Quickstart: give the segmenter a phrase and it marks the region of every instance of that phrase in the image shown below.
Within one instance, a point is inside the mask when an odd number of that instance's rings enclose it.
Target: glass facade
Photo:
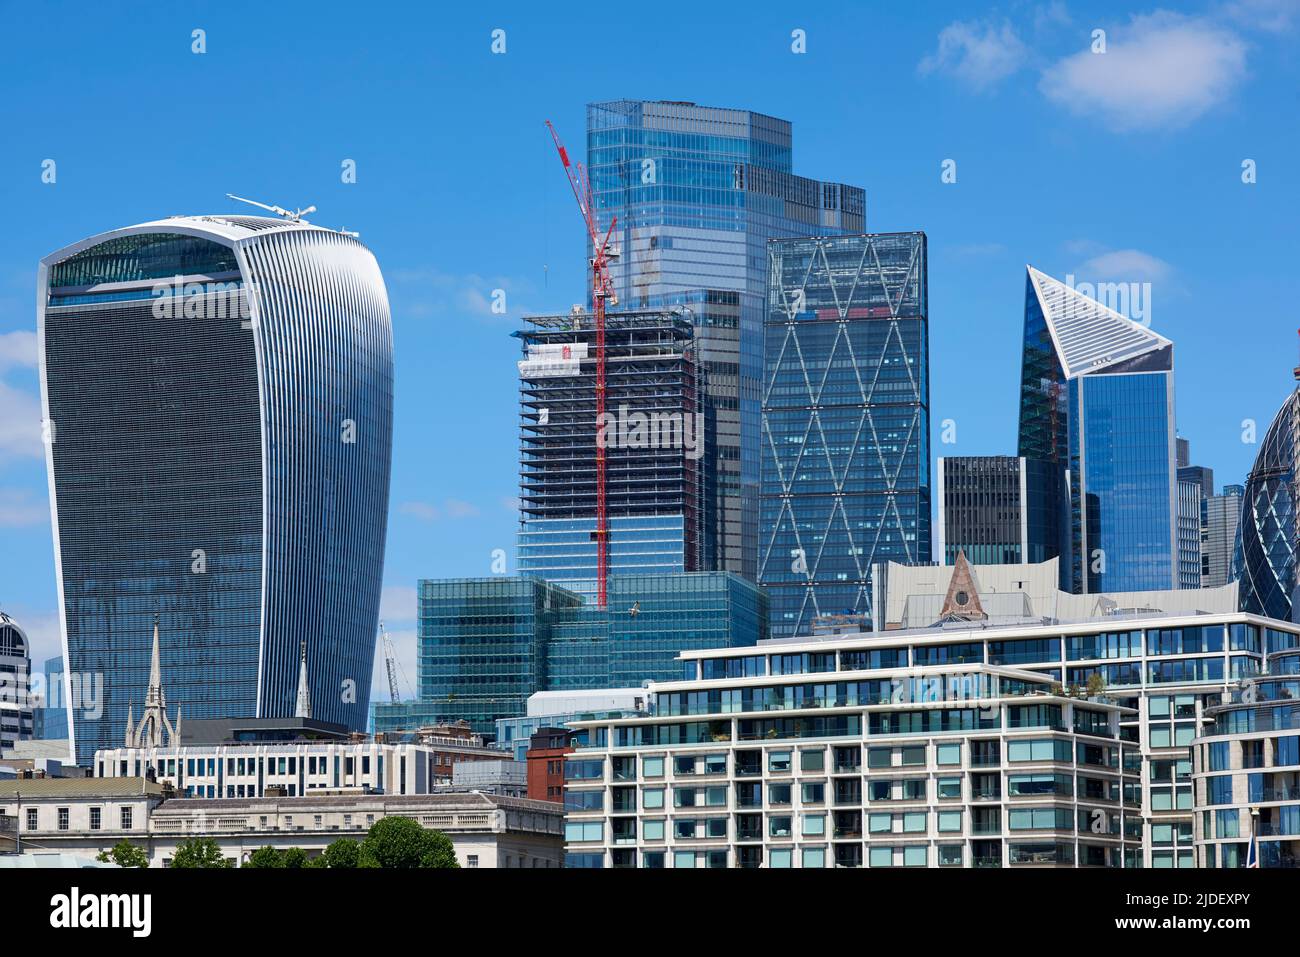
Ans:
[[[951,565],[962,550],[973,564],[1039,563],[1056,556],[1059,543],[1058,502],[1053,492],[1058,485],[1049,465],[1045,462],[1012,456],[964,456],[938,458],[935,496],[938,502],[938,519],[936,556],[942,564]]]
[[[493,734],[496,721],[525,714],[527,697],[536,692],[641,686],[645,680],[670,680],[679,676],[678,652],[702,648],[749,646],[767,637],[767,603],[762,591],[739,576],[727,573],[705,573],[611,576],[606,610],[561,587],[537,578],[511,577],[420,581],[418,599],[418,701],[394,704],[377,703],[374,710],[374,730],[394,730],[464,718],[480,733]]]
[[[743,110],[704,107],[692,103],[621,100],[588,105],[587,156],[595,208],[603,229],[617,216],[613,242],[621,250],[611,269],[616,293],[623,308],[689,307],[699,331],[699,357],[707,376],[707,389],[717,414],[717,444],[708,454],[714,558],[701,567],[732,570],[754,580],[760,535],[757,512],[764,306],[767,265],[766,243],[770,238],[860,232],[865,228],[865,196],[860,188],[803,178],[792,173],[792,135],[790,122]]]
[[[1297,430],[1300,426],[1300,393],[1293,392],[1282,405],[1267,432],[1246,483],[1235,545],[1232,574],[1239,580],[1241,610],[1284,620],[1293,618],[1292,595],[1295,585],[1297,487],[1295,465]]]
[[[1046,461],[1052,473],[1066,475],[1059,492],[1061,588],[1077,593],[1171,589],[1179,586],[1172,343],[1030,266],[1027,276],[1018,454]]]
[[[296,702],[300,642],[306,639],[316,718],[362,728],[366,722],[385,535],[390,461],[392,382],[391,332],[385,287],[374,256],[352,237],[300,223],[249,217],[176,218],[84,241],[45,258],[41,267],[46,290],[39,311],[58,576],[69,674],[104,676],[102,717],[93,720],[74,708],[72,733],[80,761],[122,742],[128,708],[144,705],[154,614],[160,615],[168,696],[190,718],[291,715]]]
[[[849,614],[870,619],[872,563],[930,560],[930,511],[926,238],[922,232],[772,241],[769,248],[771,270],[763,379],[759,580],[770,593],[773,637],[810,634],[818,616]]]

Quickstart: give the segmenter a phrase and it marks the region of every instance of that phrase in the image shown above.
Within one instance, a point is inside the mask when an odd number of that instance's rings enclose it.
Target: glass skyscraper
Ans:
[[[770,273],[762,403],[760,583],[769,590],[773,638],[811,634],[815,618],[824,615],[861,616],[865,628],[871,617],[871,569],[874,562],[931,560],[929,451],[927,251],[925,234],[915,232],[773,241],[769,245]]]
[[[525,715],[527,698],[534,692],[639,687],[647,680],[673,680],[680,675],[679,651],[715,647],[750,646],[767,637],[767,599],[759,587],[735,574],[719,572],[610,576],[607,608],[602,609],[558,585],[531,576],[420,581],[418,596],[418,698],[415,702],[377,703],[373,711],[375,731],[409,730],[419,726],[465,718],[479,733],[492,734],[497,720]]]
[[[734,571],[754,580],[760,539],[757,507],[764,308],[768,239],[861,232],[865,229],[865,194],[860,188],[803,178],[793,173],[791,123],[747,110],[706,107],[684,102],[622,100],[588,105],[587,152],[595,208],[603,229],[617,216],[613,242],[621,251],[610,272],[622,308],[689,307],[699,328],[699,354],[717,419],[717,444],[708,457],[714,533],[708,537],[717,555],[701,567]]]
[[[149,674],[152,625],[159,615],[168,696],[187,718],[291,716],[295,711],[300,643],[305,641],[314,717],[360,729],[366,723],[386,531],[392,420],[392,338],[386,289],[374,256],[353,236],[295,221],[243,216],[182,216],[104,233],[66,247],[41,260],[38,314],[43,405],[64,655],[69,675],[103,675],[102,716],[73,707],[70,733],[83,763],[101,748],[121,746],[129,706],[142,707]]]
[[[1173,343],[1030,266],[1027,275],[1018,454],[1043,460],[1067,476],[1062,495],[1069,519],[1063,523],[1060,552],[1063,590],[1081,593],[1179,588],[1179,562],[1173,384]]]
[[[518,556],[520,574],[540,576],[594,601],[596,596],[597,560],[595,534],[597,441],[604,441],[607,463],[607,509],[610,520],[610,575],[693,572],[712,569],[712,502],[707,493],[706,453],[714,447],[713,418],[704,391],[689,311],[676,314],[652,311],[609,313],[606,323],[606,422],[597,424],[593,318],[588,312],[526,318],[527,328],[514,334],[523,342],[523,356],[518,363],[520,390],[520,520]]]
[[[1283,620],[1294,620],[1293,593],[1296,586],[1297,516],[1298,492],[1295,460],[1300,430],[1300,390],[1287,396],[1268,429],[1246,483],[1235,545],[1232,574],[1239,580],[1241,610]]]

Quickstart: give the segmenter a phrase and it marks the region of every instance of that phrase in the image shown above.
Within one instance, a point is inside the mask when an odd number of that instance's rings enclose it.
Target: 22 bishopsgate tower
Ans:
[[[768,239],[862,232],[865,227],[865,194],[861,188],[794,175],[790,122],[747,110],[707,107],[685,102],[621,100],[588,105],[587,147],[593,198],[603,228],[617,217],[613,240],[622,253],[610,269],[621,308],[643,310],[686,305],[693,314],[708,400],[716,413],[716,445],[707,460],[715,529],[701,540],[715,542],[714,554],[702,556],[701,568],[733,571],[755,580],[761,533],[758,515],[760,416]]]
[[[354,237],[297,220],[240,216],[181,216],[100,234],[53,253],[40,264],[38,315],[42,392],[62,633],[68,674],[103,677],[102,699],[96,711],[72,707],[70,732],[79,760],[121,743],[129,706],[143,701],[149,674],[153,620],[159,616],[168,695],[187,718],[292,716],[298,685],[300,642],[305,642],[314,718],[363,729],[366,723],[385,541],[392,430],[392,341],[387,291],[374,255]]]

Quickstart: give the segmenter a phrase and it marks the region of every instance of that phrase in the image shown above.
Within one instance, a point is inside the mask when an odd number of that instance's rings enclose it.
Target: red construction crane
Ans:
[[[604,422],[606,395],[605,316],[606,303],[618,305],[609,271],[609,259],[617,253],[610,249],[609,242],[617,221],[614,217],[602,237],[595,212],[589,177],[583,163],[572,163],[553,125],[548,119],[546,125],[552,136],[587,229],[592,251],[590,260],[595,333],[596,384],[596,527],[593,537],[597,545],[597,607],[605,608],[607,599],[608,555],[609,541],[606,490],[606,443],[599,440],[601,426]]]

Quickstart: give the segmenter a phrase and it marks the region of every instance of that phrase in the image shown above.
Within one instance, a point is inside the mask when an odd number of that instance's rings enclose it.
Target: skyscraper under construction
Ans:
[[[686,572],[711,569],[713,552],[712,493],[707,456],[714,442],[713,421],[696,352],[695,329],[689,310],[612,312],[606,318],[607,395],[605,419],[597,422],[593,316],[588,311],[525,318],[526,328],[514,334],[523,342],[523,356],[518,364],[520,388],[520,495],[519,568],[523,574],[545,578],[593,601],[596,595],[596,447],[602,442],[606,451],[611,575]]]

